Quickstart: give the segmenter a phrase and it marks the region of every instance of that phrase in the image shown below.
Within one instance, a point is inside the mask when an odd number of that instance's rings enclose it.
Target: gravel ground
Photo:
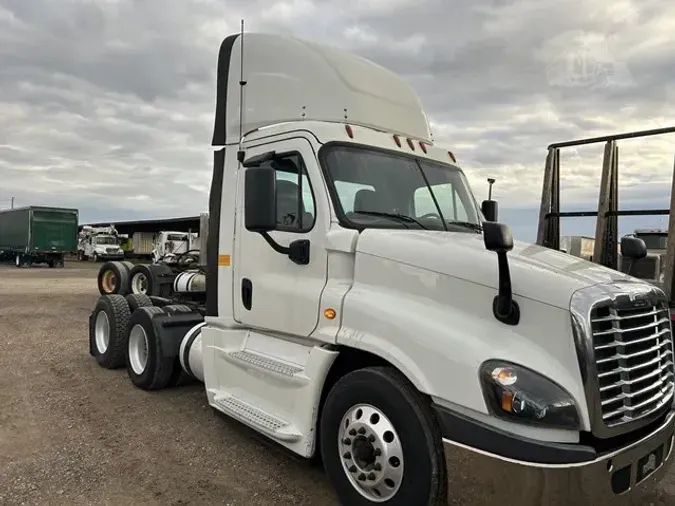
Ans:
[[[62,269],[0,267],[0,505],[45,504],[71,505],[88,504],[178,505],[197,504],[243,505],[297,505],[330,506],[338,504],[321,468],[311,466],[259,438],[241,425],[217,414],[208,406],[200,383],[157,392],[146,392],[133,387],[123,370],[110,371],[99,367],[88,353],[87,318],[97,298],[96,265],[73,262]],[[675,505],[675,466],[656,491],[640,500],[639,504]],[[473,497],[462,497],[457,504],[483,505],[479,492]]]
[[[39,268],[19,269],[0,265],[0,504],[48,504],[71,505],[85,504],[182,505],[192,504],[249,505],[338,505],[321,468],[312,467],[263,442],[246,428],[212,411],[199,384],[157,392],[146,392],[133,387],[124,370],[104,370],[88,355],[87,318],[97,298],[94,264],[72,264],[57,270]]]

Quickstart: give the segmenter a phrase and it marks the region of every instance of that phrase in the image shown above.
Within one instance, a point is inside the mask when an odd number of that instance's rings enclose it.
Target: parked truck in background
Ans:
[[[478,205],[454,154],[432,143],[428,120],[417,96],[404,81],[378,65],[336,49],[279,35],[231,35],[222,42],[218,62],[213,168],[205,265],[175,277],[171,297],[110,294],[101,296],[90,316],[89,351],[103,368],[125,367],[133,384],[148,391],[175,384],[182,374],[203,382],[209,406],[249,426],[302,457],[320,459],[343,505],[384,505],[477,504],[463,499],[465,490],[477,491],[486,504],[627,504],[662,477],[671,463],[675,425],[672,333],[665,294],[652,284],[545,247],[513,241],[508,226],[496,222],[496,201]]]
[[[65,255],[77,251],[78,209],[37,206],[30,206],[0,211],[0,258],[13,261],[17,267],[28,266],[34,264],[46,264],[50,267],[63,267]]]
[[[562,236],[560,239],[560,250],[571,255],[587,260],[592,261],[594,244],[595,240],[591,237],[581,236]]]
[[[96,262],[110,260],[120,260],[124,259],[124,252],[120,245],[120,239],[114,225],[110,225],[102,227],[83,226],[79,233],[78,242],[78,259],[83,260],[93,259]]]

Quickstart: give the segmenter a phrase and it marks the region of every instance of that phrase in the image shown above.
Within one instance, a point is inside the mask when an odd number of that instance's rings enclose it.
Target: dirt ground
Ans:
[[[313,467],[268,444],[237,423],[215,414],[207,403],[200,383],[157,392],[145,392],[132,386],[124,369],[111,371],[100,368],[88,353],[87,318],[98,296],[95,279],[97,265],[69,262],[64,269],[31,268],[19,269],[0,265],[0,505],[45,504],[71,505],[88,504],[179,505],[196,504],[243,505],[297,505],[330,506],[338,504],[321,468]],[[675,505],[675,466],[670,474],[642,504]],[[475,498],[461,504],[481,505]]]

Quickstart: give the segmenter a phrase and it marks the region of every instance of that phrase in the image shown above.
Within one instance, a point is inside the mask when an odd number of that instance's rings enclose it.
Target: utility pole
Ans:
[[[14,196],[10,197],[11,207],[9,208],[13,209],[14,207],[14,197],[12,197]]]

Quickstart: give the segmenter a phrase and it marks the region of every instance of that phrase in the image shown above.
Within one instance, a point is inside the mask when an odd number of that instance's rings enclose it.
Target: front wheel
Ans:
[[[391,367],[372,367],[349,373],[336,382],[328,395],[322,411],[320,425],[320,443],[324,466],[342,504],[360,506],[380,504],[390,506],[418,505],[423,506],[445,504],[447,487],[446,469],[440,433],[429,406],[405,377]]]

